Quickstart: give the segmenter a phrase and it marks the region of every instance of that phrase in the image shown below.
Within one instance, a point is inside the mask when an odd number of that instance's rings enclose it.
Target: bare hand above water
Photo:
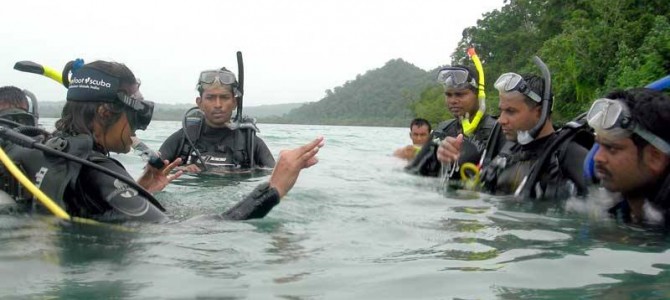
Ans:
[[[459,134],[456,138],[452,137],[446,137],[441,143],[437,151],[437,157],[440,162],[445,163],[451,163],[458,160],[460,153],[461,148],[463,141],[463,135]]]
[[[316,155],[321,147],[324,145],[324,137],[319,137],[307,144],[294,149],[281,151],[277,163],[274,168],[270,180],[270,186],[276,188],[280,197],[282,197],[287,194],[289,190],[293,187],[301,170],[308,168],[314,165],[318,162]]]
[[[141,177],[137,180],[138,184],[145,188],[148,191],[152,193],[160,191],[166,187],[171,181],[181,176],[183,172],[179,171],[173,174],[169,174],[172,170],[181,164],[181,158],[177,158],[170,164],[168,160],[164,160],[165,165],[162,169],[157,169],[148,164],[145,166],[145,170]]]

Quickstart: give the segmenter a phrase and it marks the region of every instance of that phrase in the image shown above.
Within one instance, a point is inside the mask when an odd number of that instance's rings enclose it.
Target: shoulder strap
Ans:
[[[196,145],[201,135],[203,124],[202,122],[190,124],[185,130],[182,130],[183,134],[177,153],[182,160],[183,164],[188,164],[194,149],[191,145]]]
[[[567,123],[556,132],[557,136],[544,150],[532,168],[523,187],[521,194],[524,197],[536,197],[534,187],[541,175],[549,165],[549,162],[552,157],[556,157],[559,163],[563,160],[568,147],[573,140],[581,133],[588,133],[586,122],[586,120],[578,119]]]

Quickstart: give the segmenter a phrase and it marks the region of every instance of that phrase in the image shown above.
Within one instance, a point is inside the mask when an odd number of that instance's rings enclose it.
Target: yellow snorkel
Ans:
[[[14,69],[24,72],[32,73],[45,76],[63,85],[62,74],[50,67],[41,65],[31,61],[21,61],[14,64]]]
[[[467,52],[474,64],[479,74],[478,83],[478,94],[479,108],[471,122],[469,119],[469,116],[467,115],[461,119],[461,125],[465,136],[472,136],[476,130],[480,122],[483,117],[486,110],[485,93],[485,80],[483,68],[477,54],[476,55],[475,49],[471,47],[472,48],[468,48]]]

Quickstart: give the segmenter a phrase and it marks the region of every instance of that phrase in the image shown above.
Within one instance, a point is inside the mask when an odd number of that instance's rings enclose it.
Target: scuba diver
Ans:
[[[636,88],[623,91],[613,91],[601,99],[595,100],[586,116],[589,125],[595,130],[598,147],[593,158],[595,165],[595,172],[602,186],[609,191],[618,193],[618,203],[608,211],[611,215],[626,223],[670,229],[670,133],[667,129],[670,124],[670,97],[659,91],[647,88]]]
[[[473,48],[469,48],[468,54],[475,64],[476,70],[466,66],[459,65],[443,68],[438,71],[437,81],[443,85],[446,105],[454,118],[440,123],[433,131],[432,135],[433,139],[422,148],[415,157],[404,169],[410,173],[419,175],[436,177],[444,169],[437,157],[437,151],[440,141],[447,137],[455,137],[462,133],[466,138],[462,149],[461,162],[479,163],[483,153],[489,143],[489,139],[493,136],[502,139],[499,135],[492,134],[495,130],[496,122],[495,118],[486,113],[484,73],[478,57]],[[491,148],[492,155],[497,153],[497,149]]]
[[[404,159],[409,160],[413,159],[425,144],[429,142],[432,129],[430,123],[426,119],[420,118],[416,118],[411,121],[410,126],[410,131],[409,135],[412,141],[412,145],[408,145],[404,147],[398,149],[394,152],[394,156]]]
[[[22,90],[13,86],[5,86],[0,88],[0,120],[0,124],[6,126],[14,128],[22,125],[27,126],[37,126],[39,117],[36,96],[27,90]]]
[[[498,155],[487,155],[480,176],[484,189],[493,194],[513,194],[522,198],[548,199],[565,198],[575,194],[584,196],[587,192],[587,186],[582,174],[582,167],[587,151],[583,144],[590,148],[594,138],[582,118],[570,123],[555,132],[551,119],[552,100],[550,71],[538,57],[534,57],[534,62],[542,69],[543,77],[532,75],[521,75],[514,73],[505,73],[498,78],[494,85],[499,92],[499,103],[500,115],[497,121],[506,140]],[[463,135],[456,137],[449,137],[445,139],[438,150],[437,157],[442,162],[448,164],[458,161],[461,155],[460,150],[464,143]],[[494,142],[488,147],[497,147]]]
[[[197,85],[199,95],[196,99],[197,108],[190,109],[184,116],[183,128],[172,134],[161,146],[159,152],[162,158],[171,161],[179,157],[185,165],[179,169],[195,173],[205,169],[209,171],[238,172],[244,172],[256,168],[271,168],[275,167],[275,161],[270,151],[262,139],[256,136],[257,129],[254,119],[242,117],[242,75],[239,84],[234,74],[225,68],[217,70],[207,70],[201,72]],[[234,111],[238,111],[235,119],[231,120]]]
[[[27,90],[22,90],[13,86],[4,86],[0,88],[0,126],[11,128],[33,137],[37,140],[41,141],[47,138],[49,134],[37,128],[39,117],[37,109],[37,100],[35,96]],[[19,199],[24,199],[29,195],[18,182],[0,165],[0,184],[3,188],[0,192],[0,203],[11,204],[14,202],[12,198]],[[5,147],[11,146],[11,141],[0,139],[0,146]]]
[[[181,175],[182,171],[172,172],[182,161],[179,157],[172,162],[164,161],[164,167],[160,169],[147,165],[144,172],[136,183],[120,162],[108,156],[110,152],[126,153],[130,150],[135,130],[145,130],[152,119],[154,103],[144,100],[139,90],[139,83],[132,71],[122,64],[103,61],[96,61],[73,69],[74,62],[68,63],[63,71],[63,84],[68,87],[67,101],[52,138],[42,144],[5,127],[0,128],[0,137],[11,139],[18,151],[7,150],[12,159],[44,194],[57,202],[70,216],[108,220],[162,221],[168,219],[164,209],[151,193],[160,191],[170,182]],[[234,207],[215,217],[232,220],[241,220],[264,217],[294,185],[301,170],[317,163],[316,154],[323,143],[323,138],[318,138],[308,144],[292,150],[283,151],[268,183],[263,183]],[[21,206],[31,210],[42,210],[32,198]],[[34,196],[43,203],[38,192]]]

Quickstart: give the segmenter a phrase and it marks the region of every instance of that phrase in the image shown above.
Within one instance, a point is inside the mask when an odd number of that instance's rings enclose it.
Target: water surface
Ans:
[[[326,136],[326,146],[319,152],[320,164],[303,172],[295,187],[265,219],[242,222],[191,220],[195,216],[223,212],[269,176],[228,178],[219,176],[198,177],[186,176],[157,195],[174,220],[168,224],[132,224],[137,232],[131,233],[104,228],[68,225],[47,216],[0,215],[0,298],[52,298],[75,299],[110,298],[137,299],[155,298],[298,299],[517,299],[521,298],[582,299],[670,299],[670,241],[663,235],[627,227],[609,220],[597,204],[603,199],[593,196],[587,204],[570,205],[579,208],[566,211],[564,203],[530,203],[472,193],[443,194],[439,179],[415,177],[402,172],[403,162],[391,156],[393,150],[409,142],[408,128],[314,126],[260,124],[260,134],[276,157],[280,150],[303,144],[320,135]],[[137,133],[152,147],[158,149],[162,141],[180,126],[178,122],[153,121],[148,131]],[[136,155],[116,155],[136,178],[141,173],[143,164]]]

